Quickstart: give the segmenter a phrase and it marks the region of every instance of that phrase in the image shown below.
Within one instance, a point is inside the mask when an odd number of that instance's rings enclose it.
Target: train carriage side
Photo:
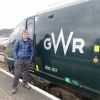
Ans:
[[[64,7],[47,12],[39,14],[35,23],[36,43],[36,54],[35,61],[37,68],[37,75],[41,75],[41,77],[46,78],[49,80],[56,82],[59,82],[59,84],[68,85],[76,87],[90,91],[94,93],[100,94],[100,84],[99,86],[100,80],[100,60],[99,62],[100,56],[100,5],[99,0],[87,0],[87,2],[83,2],[78,4],[73,5]]]

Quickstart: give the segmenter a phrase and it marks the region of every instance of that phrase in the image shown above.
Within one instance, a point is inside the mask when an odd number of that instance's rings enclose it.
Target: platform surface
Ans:
[[[44,94],[33,89],[29,89],[23,88],[22,84],[20,81],[18,87],[18,92],[17,90],[16,94],[12,94],[11,92],[12,88],[13,77],[11,77],[0,70],[0,100],[55,100],[55,97],[54,99],[47,97],[49,96],[43,95]]]

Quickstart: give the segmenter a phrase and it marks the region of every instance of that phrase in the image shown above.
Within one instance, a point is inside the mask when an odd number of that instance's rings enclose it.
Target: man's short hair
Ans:
[[[29,33],[28,30],[24,30],[23,29],[22,34],[25,33]]]

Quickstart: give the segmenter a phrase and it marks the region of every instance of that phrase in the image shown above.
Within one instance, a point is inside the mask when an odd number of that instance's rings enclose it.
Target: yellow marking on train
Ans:
[[[97,52],[95,53],[100,52],[100,46],[99,45],[95,45],[94,48],[94,52]]]
[[[36,71],[39,71],[39,67],[40,66],[36,65]]]

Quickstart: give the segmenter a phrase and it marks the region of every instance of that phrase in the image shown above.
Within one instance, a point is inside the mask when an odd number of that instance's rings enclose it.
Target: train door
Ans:
[[[29,33],[29,37],[31,38],[33,42],[34,54],[35,56],[35,40],[36,42],[35,35],[35,18],[29,18],[26,22],[26,29],[27,29]],[[30,67],[33,69],[35,69],[33,67],[35,66]],[[33,57],[32,61],[33,59],[34,59]],[[33,61],[33,62],[34,62],[35,61]],[[32,64],[33,66],[33,63]]]

